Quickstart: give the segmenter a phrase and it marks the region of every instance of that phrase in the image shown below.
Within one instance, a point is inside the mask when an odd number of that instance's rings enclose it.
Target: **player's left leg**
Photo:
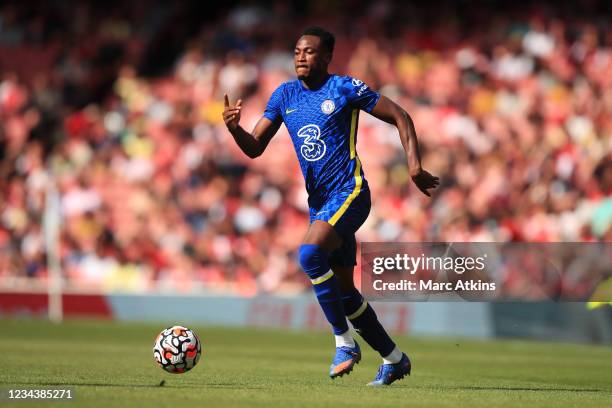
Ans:
[[[354,286],[353,277],[353,272],[356,261],[357,247],[355,237],[356,232],[366,219],[371,207],[369,188],[360,191],[341,215],[330,222],[342,238],[342,246],[330,254],[330,261],[333,270],[340,281],[344,308],[350,321],[358,332],[383,358],[383,363],[380,368],[377,377],[370,385],[388,385],[410,373],[411,363],[407,356],[401,352],[383,328],[371,306],[367,304]]]
[[[342,240],[329,223],[316,219],[311,225],[305,238],[299,250],[299,261],[302,268],[311,280],[316,297],[328,321],[332,327],[336,341],[336,353],[331,366],[329,375],[332,379],[350,372],[359,361],[361,357],[360,349],[350,333],[346,319],[337,278],[329,266],[329,253],[342,244]]]

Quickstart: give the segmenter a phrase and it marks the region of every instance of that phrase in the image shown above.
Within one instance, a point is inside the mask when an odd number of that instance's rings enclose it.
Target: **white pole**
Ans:
[[[63,318],[62,305],[62,279],[59,258],[60,207],[60,197],[55,184],[55,178],[51,175],[46,191],[44,219],[44,231],[47,259],[47,265],[49,274],[48,293],[48,316],[50,320],[57,323],[61,322]]]

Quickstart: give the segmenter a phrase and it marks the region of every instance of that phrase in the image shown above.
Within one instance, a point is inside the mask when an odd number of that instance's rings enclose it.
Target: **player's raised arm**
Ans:
[[[281,123],[275,123],[263,116],[255,126],[251,134],[244,130],[239,124],[240,117],[242,106],[242,99],[238,100],[235,105],[230,105],[227,93],[224,96],[224,105],[223,118],[226,125],[231,134],[238,145],[245,154],[251,158],[255,158],[261,155],[265,150],[269,142],[279,129]]]
[[[370,113],[377,118],[397,127],[402,144],[407,156],[410,176],[415,184],[424,195],[431,196],[427,189],[436,188],[439,184],[439,178],[432,175],[421,167],[421,163],[416,133],[412,119],[407,112],[394,102],[382,95]]]

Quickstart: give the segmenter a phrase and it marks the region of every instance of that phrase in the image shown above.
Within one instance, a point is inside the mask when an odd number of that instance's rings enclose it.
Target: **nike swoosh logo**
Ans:
[[[296,107],[295,109],[289,110],[291,109],[286,109],[286,112],[285,112],[287,115],[298,110]]]

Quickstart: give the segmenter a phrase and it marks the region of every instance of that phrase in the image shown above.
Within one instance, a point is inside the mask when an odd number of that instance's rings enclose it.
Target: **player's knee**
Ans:
[[[298,260],[301,267],[311,279],[318,277],[321,273],[325,273],[329,270],[327,253],[319,245],[311,244],[302,244],[299,249]]]
[[[334,272],[338,278],[340,289],[343,293],[347,293],[351,292],[355,289],[354,282],[352,278],[353,277],[346,276],[339,274],[335,271]]]
[[[355,289],[354,284],[353,276],[354,270],[354,266],[349,266],[333,265],[331,268],[337,277],[339,282],[340,287],[343,292],[347,292],[351,291]]]

